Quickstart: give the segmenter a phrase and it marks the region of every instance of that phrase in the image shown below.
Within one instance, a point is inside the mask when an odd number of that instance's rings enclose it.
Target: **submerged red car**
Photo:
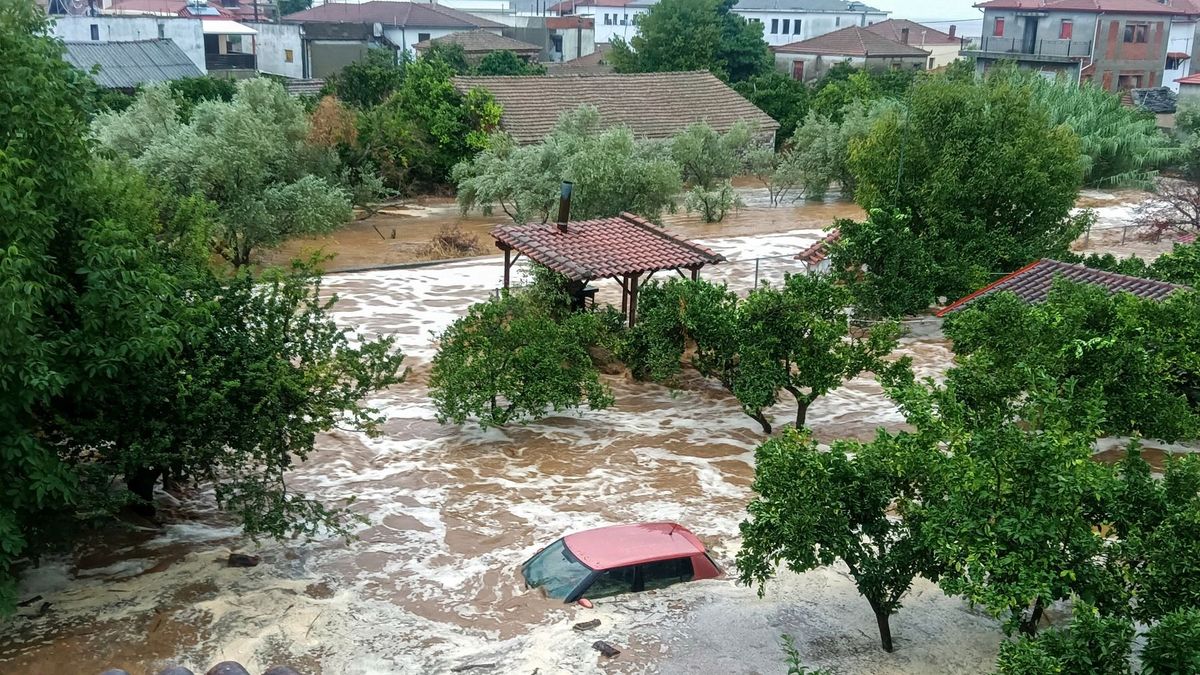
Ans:
[[[650,523],[604,527],[567,535],[543,549],[523,564],[521,570],[528,587],[542,589],[549,597],[562,599],[566,602],[662,588],[680,582],[720,577],[721,570],[706,552],[704,546],[694,534],[679,524],[668,522]]]

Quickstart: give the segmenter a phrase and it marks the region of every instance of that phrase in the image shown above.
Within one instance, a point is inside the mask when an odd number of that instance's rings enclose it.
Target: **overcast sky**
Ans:
[[[892,18],[905,18],[915,20],[953,20],[976,19],[982,18],[982,12],[972,6],[980,0],[865,0],[866,4],[892,12]]]

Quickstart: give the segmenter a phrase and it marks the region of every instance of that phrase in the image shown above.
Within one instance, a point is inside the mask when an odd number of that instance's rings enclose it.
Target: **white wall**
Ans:
[[[435,39],[456,32],[461,32],[468,29],[412,28],[384,28],[384,36],[398,48],[402,48],[413,54],[412,45],[421,40],[423,35],[427,35],[429,39]],[[497,35],[501,34],[501,28],[489,28],[488,31]]]
[[[764,38],[770,46],[779,46],[812,38],[850,26],[865,26],[886,20],[887,14],[869,14],[859,13],[778,11],[756,10],[739,10],[735,8],[734,12],[749,20],[762,22]],[[788,32],[783,31],[783,21],[788,20]],[[799,32],[795,27],[796,21],[800,21]],[[776,26],[776,32],[772,33],[773,20]]]
[[[259,32],[254,38],[255,49],[257,56],[257,68],[259,72],[268,73],[294,78],[300,78],[304,76],[301,32],[302,28],[300,24],[285,24],[241,22],[245,25],[253,28]],[[289,63],[287,59],[289,49],[292,57]]]
[[[619,37],[627,42],[638,33],[635,17],[646,14],[650,8],[630,7],[579,7],[578,15],[594,17],[596,43],[611,43],[614,37]]]
[[[1190,55],[1194,53],[1195,42],[1198,25],[1196,21],[1184,22],[1172,22],[1168,38],[1167,52],[1183,52]],[[1164,69],[1162,85],[1178,92],[1180,86],[1175,80],[1189,75],[1195,71],[1190,58],[1181,62],[1177,69]]]
[[[92,42],[92,25],[97,27],[99,42],[123,42],[170,38],[202,72],[206,72],[202,26],[200,19],[177,17],[129,16],[104,16],[96,17],[74,16],[55,17],[52,33],[67,42]]]

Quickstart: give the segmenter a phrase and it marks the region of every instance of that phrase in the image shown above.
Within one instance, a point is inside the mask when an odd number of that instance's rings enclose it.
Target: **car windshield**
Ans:
[[[575,557],[566,546],[564,540],[560,539],[549,546],[530,559],[523,567],[523,572],[527,585],[535,588],[540,587],[550,598],[566,599],[576,587],[593,572]]]

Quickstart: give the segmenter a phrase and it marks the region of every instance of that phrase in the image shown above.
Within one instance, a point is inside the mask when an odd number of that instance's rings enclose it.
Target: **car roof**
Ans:
[[[704,553],[705,547],[692,532],[674,522],[653,522],[636,524],[609,526],[570,534],[564,537],[565,544],[572,553],[591,569],[600,570]]]

